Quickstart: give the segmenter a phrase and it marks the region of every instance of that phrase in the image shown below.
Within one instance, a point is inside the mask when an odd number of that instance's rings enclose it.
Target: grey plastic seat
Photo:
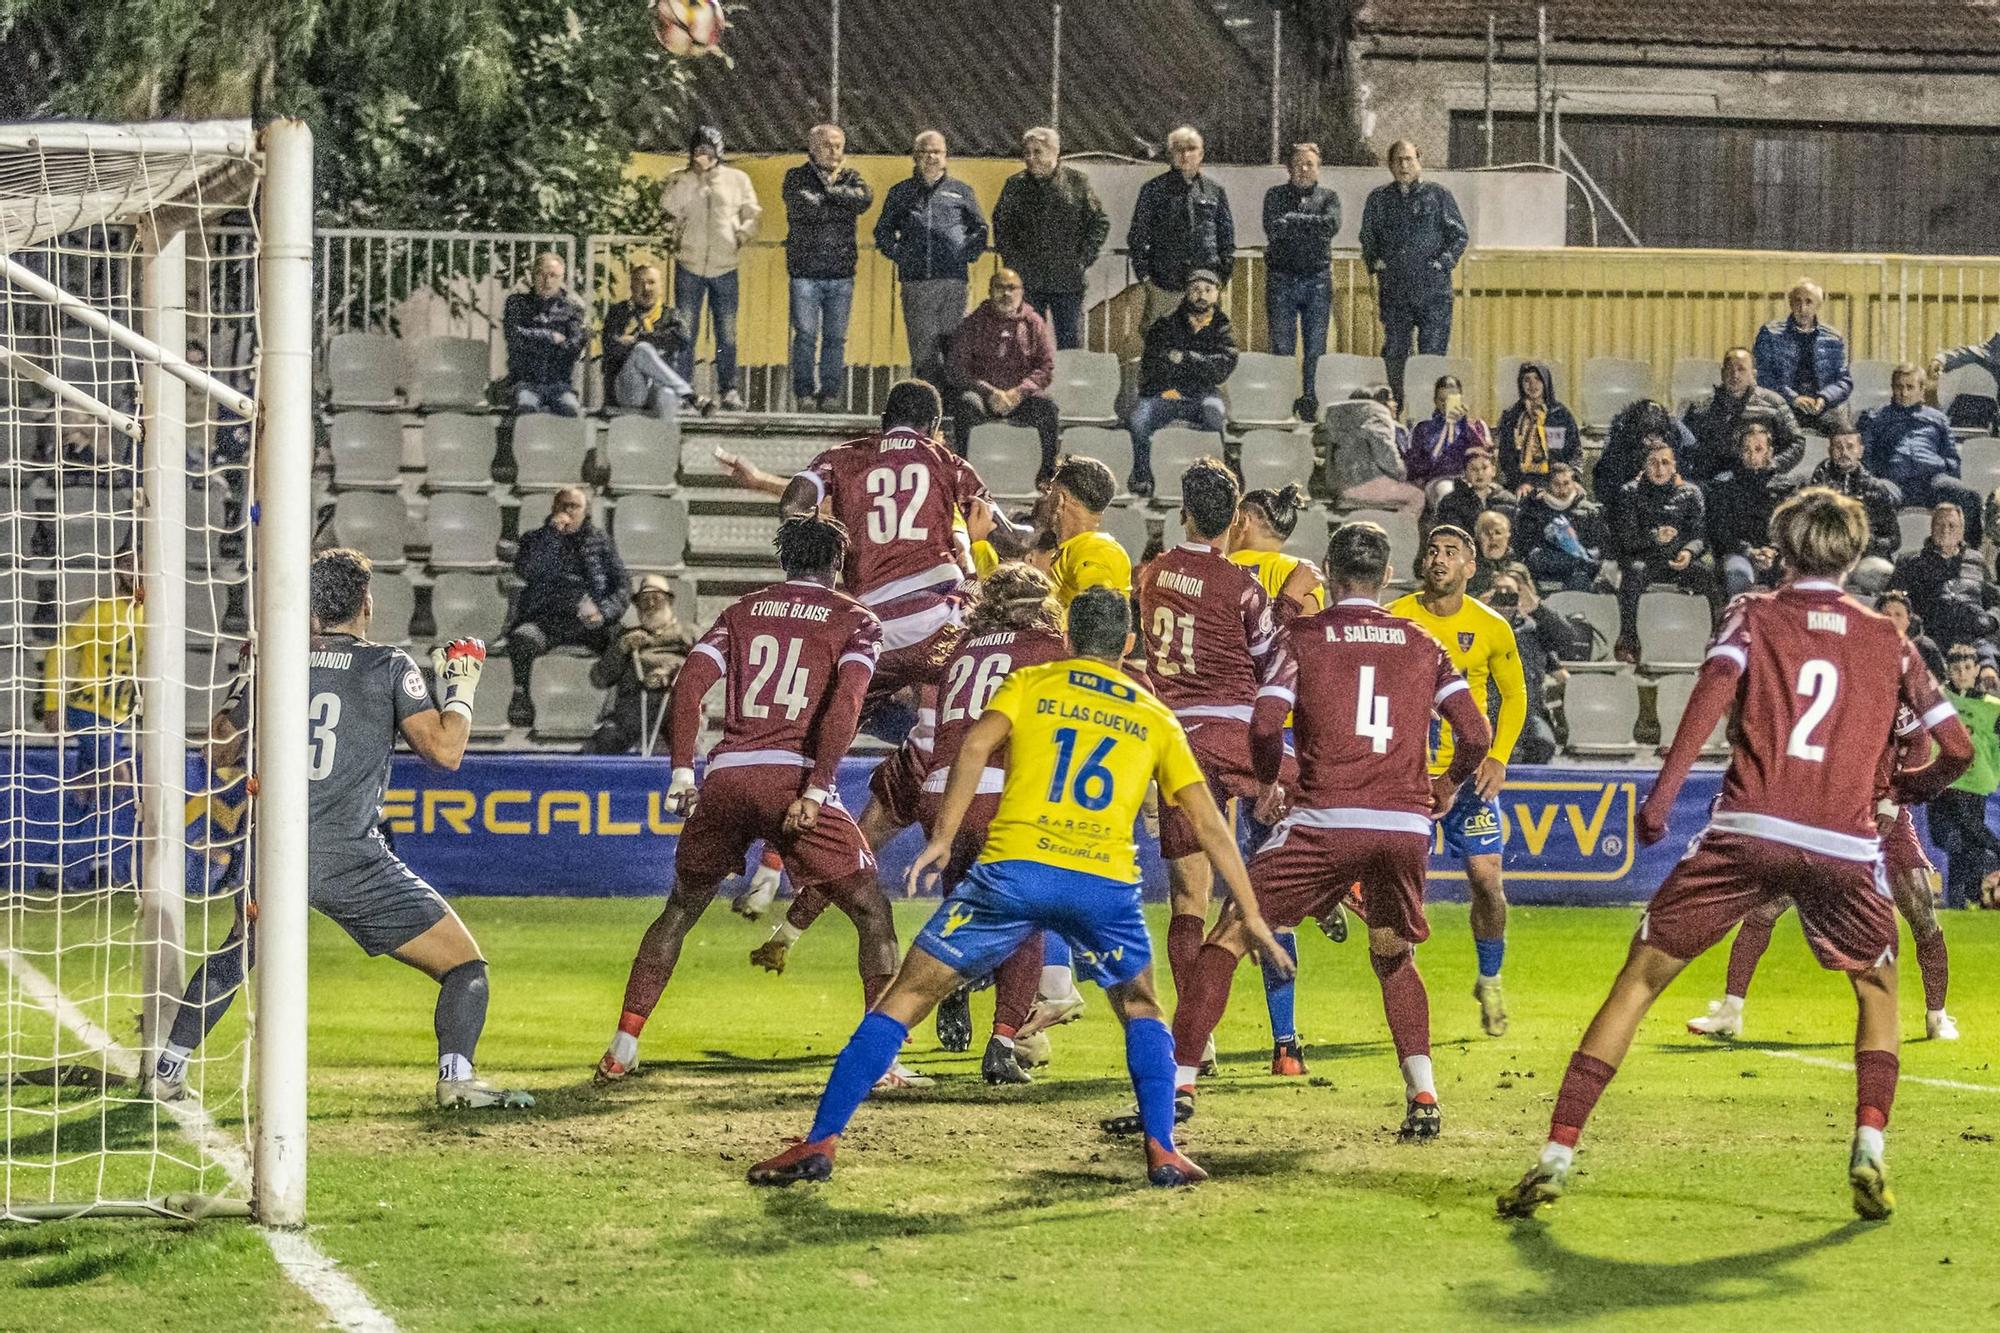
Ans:
[[[1293,533],[1283,541],[1282,548],[1285,553],[1321,565],[1325,562],[1331,529],[1329,512],[1314,505],[1297,513]]]
[[[591,421],[538,413],[515,417],[514,421],[513,452],[518,468],[515,485],[520,490],[552,489],[577,483],[582,475],[583,463],[590,444]]]
[[[1464,388],[1469,406],[1473,371],[1471,358],[1460,356],[1418,354],[1410,357],[1406,364],[1404,378],[1405,401],[1401,404],[1403,420],[1416,421],[1430,416],[1433,411],[1433,387],[1436,380],[1446,374],[1454,375]]]
[[[1983,496],[1991,495],[2000,485],[2000,442],[1989,436],[1976,436],[1960,441],[1962,463],[1961,479]]]
[[[604,692],[588,679],[595,659],[592,655],[566,650],[557,650],[537,659],[531,679],[530,693],[537,711],[532,733],[537,739],[558,740],[577,740],[589,736],[594,730],[604,702]]]
[[[1670,383],[1671,402],[1667,405],[1678,415],[1692,402],[1707,401],[1720,377],[1720,356],[1713,358],[1680,358],[1675,362]]]
[[[329,544],[355,548],[381,568],[401,568],[405,561],[405,549],[409,544],[409,520],[403,497],[395,492],[355,491],[336,496]]]
[[[388,489],[399,485],[402,457],[402,426],[397,416],[378,413],[348,411],[338,413],[333,417],[330,429],[330,442],[333,461],[333,485],[338,489]]]
[[[513,669],[511,659],[504,653],[489,652],[482,679],[481,687],[475,696],[473,713],[470,720],[469,733],[474,736],[486,737],[505,736],[510,730],[507,714],[513,687]]]
[[[500,565],[497,548],[501,533],[501,518],[498,503],[490,493],[444,492],[431,497],[426,525],[431,551],[429,563],[433,568],[496,568]]]
[[[1382,357],[1330,352],[1321,356],[1316,364],[1314,378],[1315,396],[1322,412],[1333,403],[1348,399],[1356,389],[1369,389],[1389,382],[1386,365]]]
[[[1121,494],[1131,470],[1132,450],[1130,433],[1122,428],[1097,425],[1075,425],[1063,428],[1059,446],[1060,454],[1071,454],[1092,458],[1104,463],[1112,472]]]
[[[1805,447],[1800,460],[1786,476],[1796,482],[1802,483],[1809,479],[1815,469],[1829,457],[1830,441],[1826,436],[1809,432],[1805,437]]]
[[[1565,686],[1564,709],[1568,732],[1567,752],[1576,755],[1631,755],[1639,749],[1633,739],[1639,708],[1639,695],[1636,677],[1629,671],[1573,674]]]
[[[1697,679],[1695,673],[1675,673],[1658,677],[1656,681],[1656,711],[1661,729],[1661,748],[1671,745],[1676,735]],[[1725,712],[1701,746],[1702,753],[1718,753],[1728,750],[1727,734],[1728,716]]]
[[[1223,388],[1232,422],[1247,424],[1269,424],[1293,419],[1293,404],[1300,395],[1300,374],[1297,358],[1269,353],[1242,352],[1236,366]]]
[[[684,563],[689,543],[689,519],[686,502],[677,496],[633,495],[620,500],[614,516],[613,531],[621,557],[630,570],[652,572],[679,568]]]
[[[1936,392],[1939,410],[1948,412],[1952,402],[1961,395],[1975,395],[1990,398],[2000,397],[2000,388],[1996,388],[1995,378],[1980,365],[1968,364],[1945,372],[1938,382]]]
[[[355,407],[389,408],[401,405],[399,387],[402,381],[402,346],[396,338],[382,334],[356,332],[337,334],[329,341],[328,368],[331,405],[336,408]]]
[[[1400,511],[1361,509],[1336,515],[1337,522],[1372,522],[1384,529],[1390,540],[1390,556],[1396,576],[1413,577],[1417,561],[1421,554],[1419,543],[1420,531],[1417,517]]]
[[[1886,405],[1891,401],[1892,382],[1894,363],[1882,360],[1853,361],[1849,367],[1854,386],[1846,405],[1848,412],[1856,418],[1863,412]]]
[[[446,335],[435,335],[418,339],[408,347],[408,386],[415,405],[426,410],[485,408],[490,372],[490,349],[484,341]]]
[[[967,439],[967,458],[995,496],[1006,498],[1032,498],[1036,493],[1035,480],[1040,467],[1041,454],[1039,433],[1031,427],[989,420],[973,428]]]
[[[370,592],[374,605],[374,613],[370,627],[370,637],[379,643],[406,644],[410,642],[410,627],[415,607],[414,587],[402,574],[385,573],[370,580]],[[191,613],[195,598],[190,596]]]
[[[774,560],[773,543],[777,528],[776,512],[750,514],[690,514],[688,518],[688,550],[690,554],[712,560],[749,560],[769,562]]]
[[[1190,426],[1177,424],[1161,428],[1152,437],[1152,469],[1156,486],[1156,503],[1179,505],[1181,476],[1189,466],[1203,457],[1222,458],[1224,442],[1214,434]]]
[[[1055,354],[1054,373],[1048,392],[1057,405],[1064,420],[1105,423],[1115,419],[1117,398],[1122,384],[1122,372],[1119,359],[1115,353],[1060,348]]]
[[[1550,609],[1565,617],[1576,616],[1588,623],[1600,642],[1593,640],[1589,661],[1600,661],[1606,658],[1617,637],[1619,621],[1617,599],[1614,594],[1563,590],[1549,595],[1545,600]]]
[[[682,446],[679,418],[659,418],[646,415],[627,415],[611,418],[604,436],[604,456],[608,466],[611,490],[620,494],[671,491],[678,486]]]
[[[1930,511],[1919,508],[1906,508],[1899,510],[1898,519],[1900,538],[1898,551],[1908,553],[1920,551],[1930,534],[1931,520]]]
[[[432,589],[432,609],[435,626],[434,639],[438,643],[469,636],[489,641],[498,637],[507,617],[507,599],[493,575],[469,572],[446,572],[438,575]]]
[[[426,464],[426,488],[432,490],[460,490],[483,491],[491,487],[493,463],[497,447],[496,423],[493,418],[452,413],[442,413],[424,418],[423,425],[423,447]]]
[[[1580,422],[1587,428],[1603,431],[1618,412],[1631,403],[1653,395],[1652,368],[1648,362],[1628,358],[1592,357],[1585,361],[1579,395]]]
[[[1133,504],[1114,504],[1104,512],[1100,528],[1120,543],[1136,568],[1152,537],[1152,518],[1144,506]]]
[[[1701,661],[1711,634],[1710,604],[1706,598],[1672,590],[1656,590],[1643,593],[1638,604],[1636,628],[1640,643],[1640,660],[1649,667],[1694,667]]]
[[[1242,485],[1246,491],[1263,488],[1277,490],[1292,482],[1305,486],[1314,468],[1314,454],[1310,435],[1302,430],[1267,428],[1248,431],[1239,443]]]

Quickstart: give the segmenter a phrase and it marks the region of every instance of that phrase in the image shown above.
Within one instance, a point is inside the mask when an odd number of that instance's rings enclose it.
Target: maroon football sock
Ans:
[[[671,975],[672,968],[644,958],[635,958],[628,977],[619,1029],[635,1037],[639,1035],[656,1006]]]
[[[1770,943],[1775,922],[1752,916],[1742,922],[1732,943],[1727,965],[1726,994],[1740,998],[1745,997],[1759,962]]]
[[[1177,995],[1185,994],[1185,988],[1191,984],[1191,974],[1195,959],[1202,949],[1205,932],[1204,916],[1190,913],[1176,913],[1169,920],[1166,946],[1170,971]]]
[[[796,891],[786,916],[786,922],[796,930],[802,932],[811,927],[830,904],[831,899],[821,888],[810,886],[802,886]]]
[[[1930,1010],[1941,1010],[1945,1007],[1949,981],[1949,958],[1944,932],[1939,928],[1928,937],[1916,942],[1915,955],[1922,978],[1926,1008]]]
[[[876,1002],[895,976],[894,971],[876,974],[865,975],[861,978],[865,1010],[872,1010]]]
[[[1430,1051],[1430,1024],[1427,992],[1410,950],[1405,950],[1391,959],[1371,952],[1370,960],[1381,986],[1386,1017],[1399,1062],[1413,1055],[1428,1055]]]
[[[1886,1128],[1894,1101],[1899,1073],[1899,1059],[1897,1053],[1880,1050],[1861,1050],[1856,1052],[1855,1063],[1857,1086],[1856,1125],[1881,1129]]]
[[[1179,990],[1174,1017],[1175,1059],[1179,1065],[1197,1066],[1201,1063],[1207,1042],[1225,1010],[1239,958],[1220,945],[1207,945],[1199,949],[1187,969],[1184,989]]]
[[[995,1035],[1011,1038],[1025,1021],[1036,997],[1043,960],[1043,937],[1039,930],[1029,935],[1018,949],[994,971],[995,1004],[993,1030]]]
[[[1615,1066],[1579,1051],[1572,1056],[1559,1091],[1552,1119],[1549,1135],[1551,1141],[1570,1147],[1574,1146],[1597,1101],[1616,1072]]]

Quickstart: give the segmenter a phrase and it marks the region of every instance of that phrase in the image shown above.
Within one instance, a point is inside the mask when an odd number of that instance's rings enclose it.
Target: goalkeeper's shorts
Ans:
[[[390,851],[373,831],[368,838],[349,847],[313,851],[308,860],[308,903],[337,923],[372,957],[401,949],[451,913],[440,894]]]

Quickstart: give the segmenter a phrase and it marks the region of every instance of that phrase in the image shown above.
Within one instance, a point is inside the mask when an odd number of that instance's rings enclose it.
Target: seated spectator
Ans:
[[[1517,373],[1517,401],[1502,414],[1497,427],[1498,464],[1503,484],[1523,498],[1531,488],[1545,481],[1552,463],[1561,460],[1575,466],[1582,462],[1582,432],[1570,409],[1558,399],[1552,370],[1544,364],[1524,360]]]
[[[1832,423],[1828,457],[1814,469],[1808,484],[1837,490],[1863,503],[1871,532],[1867,551],[1848,580],[1849,588],[1869,595],[1886,587],[1901,538],[1897,514],[1903,500],[1898,487],[1870,473],[1863,465],[1864,444],[1857,428],[1843,410]]]
[[[1463,466],[1458,476],[1440,496],[1434,510],[1434,520],[1472,532],[1478,517],[1490,510],[1501,511],[1511,520],[1517,506],[1514,494],[1501,485],[1492,452],[1476,446],[1465,454]]]
[[[1864,444],[1863,461],[1868,471],[1898,487],[1904,505],[1930,507],[1949,501],[1964,514],[1967,543],[1976,548],[1983,545],[1983,497],[1960,479],[1961,459],[1955,438],[1945,414],[1923,403],[1925,383],[1921,370],[1906,361],[1892,371],[1891,402],[1862,414],[1858,427]]]
[[[1315,447],[1324,456],[1322,492],[1337,504],[1352,507],[1375,507],[1413,514],[1422,511],[1425,492],[1406,481],[1404,458],[1407,450],[1407,432],[1397,419],[1395,399],[1386,385],[1354,390],[1346,401],[1330,405],[1314,429]]]
[[[1932,509],[1930,535],[1919,552],[1903,554],[1896,560],[1890,585],[1907,593],[1910,607],[1932,637],[1941,642],[1983,643],[1985,655],[1991,656],[1996,622],[1989,610],[2000,603],[2000,589],[1995,588],[1980,552],[1965,541],[1965,515],[1955,503],[1941,502]]]
[[[600,654],[612,645],[629,598],[629,578],[610,536],[590,522],[587,492],[581,487],[566,487],[555,495],[549,517],[542,526],[521,535],[513,568],[522,583],[502,635],[513,663],[514,689],[507,716],[512,727],[532,727],[535,713],[529,690],[535,660],[554,647],[575,645]]]
[[[663,723],[670,687],[693,644],[693,637],[679,624],[672,607],[668,580],[659,574],[643,575],[632,598],[639,624],[622,629],[591,670],[590,681],[597,688],[614,692],[591,738],[584,743],[585,754],[625,754],[639,748],[649,751],[666,737]]]
[[[574,369],[585,344],[584,310],[565,288],[565,262],[554,253],[544,252],[535,261],[531,291],[509,294],[503,308],[503,327],[508,356],[508,370],[515,388],[515,411],[520,414],[546,413],[575,418],[580,414],[580,400],[573,386]]]
[[[1775,587],[1781,572],[1770,536],[1770,519],[1777,505],[1792,490],[1772,467],[1770,431],[1764,424],[1752,421],[1739,428],[1737,465],[1708,484],[1704,493],[1709,548],[1720,571],[1727,597],[1733,598],[1755,586]]]
[[[1434,383],[1434,415],[1412,427],[1405,457],[1405,472],[1410,483],[1428,488],[1434,482],[1454,479],[1461,474],[1467,452],[1476,447],[1491,452],[1491,439],[1485,423],[1469,415],[1464,404],[1462,385],[1454,375],[1441,375]]]
[[[1036,483],[1045,482],[1053,469],[1059,438],[1059,408],[1046,392],[1054,374],[1055,344],[1045,319],[1025,302],[1023,281],[1014,270],[1002,268],[990,279],[990,297],[964,318],[951,338],[946,375],[953,393],[954,447],[965,457],[969,434],[976,425],[988,420],[1006,420],[1037,429],[1042,450]]]
[[[1468,581],[1468,592],[1474,597],[1482,597],[1495,578],[1502,575],[1529,580],[1528,570],[1514,557],[1512,524],[1506,511],[1488,510],[1478,514],[1473,527],[1475,554],[1475,571]]]
[[[1789,317],[1766,324],[1755,337],[1753,357],[1758,385],[1780,395],[1803,427],[1824,431],[1833,424],[1829,414],[1847,400],[1853,389],[1845,342],[1838,332],[1818,322],[1817,312],[1824,299],[1823,289],[1815,282],[1802,278],[1788,292]]]
[[[1536,584],[1576,591],[1589,591],[1597,582],[1608,539],[1608,527],[1601,507],[1588,497],[1571,463],[1557,459],[1551,465],[1547,482],[1522,500],[1515,522],[1515,545]]]
[[[1615,413],[1607,431],[1606,445],[1591,473],[1591,490],[1600,508],[1609,514],[1622,487],[1641,473],[1646,455],[1655,439],[1665,441],[1674,449],[1678,458],[1686,459],[1694,448],[1694,437],[1685,424],[1673,415],[1669,407],[1651,399],[1640,399]]]
[[[1619,590],[1620,634],[1613,653],[1620,662],[1638,662],[1637,612],[1639,600],[1651,584],[1666,583],[1712,599],[1715,590],[1712,574],[1700,558],[1704,550],[1705,514],[1701,489],[1681,478],[1672,445],[1657,439],[1647,453],[1642,473],[1622,487],[1609,519],[1621,574]]]
[[[1549,682],[1565,683],[1569,673],[1559,664],[1566,660],[1583,660],[1588,645],[1577,645],[1571,625],[1542,602],[1532,581],[1513,573],[1498,574],[1481,598],[1512,623],[1527,693],[1527,718],[1511,758],[1515,763],[1540,764],[1551,761],[1558,745],[1547,703],[1546,688]]]
[[[1752,353],[1740,347],[1731,349],[1721,362],[1721,381],[1707,400],[1689,408],[1685,420],[1695,442],[1682,464],[1686,477],[1702,485],[1735,465],[1737,430],[1747,421],[1758,421],[1770,428],[1776,471],[1787,474],[1804,457],[1805,439],[1790,408],[1777,392],[1758,386]]]
[[[665,305],[659,269],[651,264],[639,264],[630,269],[630,298],[614,303],[607,312],[602,333],[602,374],[612,401],[620,407],[646,411],[662,417],[672,416],[683,405],[711,415],[714,404],[696,398],[687,380],[674,367],[691,340],[686,323],[675,309]]]
[[[1895,588],[1879,594],[1874,608],[1894,623],[1902,637],[1911,643],[1935,678],[1944,680],[1948,666],[1936,642],[1925,633],[1921,622],[1915,616],[1907,593]]]
[[[1150,446],[1152,436],[1160,427],[1183,420],[1216,434],[1218,456],[1222,451],[1227,409],[1219,388],[1235,369],[1239,353],[1229,318],[1217,305],[1221,282],[1213,270],[1197,269],[1189,276],[1186,290],[1178,306],[1146,329],[1140,367],[1139,399],[1130,418],[1134,465],[1127,489],[1141,498],[1153,493]]]

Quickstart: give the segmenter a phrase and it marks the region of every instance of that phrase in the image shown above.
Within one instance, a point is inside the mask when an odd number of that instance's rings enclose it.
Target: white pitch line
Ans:
[[[257,1226],[285,1276],[323,1310],[333,1326],[348,1333],[401,1333],[394,1321],[372,1302],[364,1290],[305,1234]],[[0,948],[0,957],[28,995],[86,1043],[102,1051],[106,1063],[129,1077],[138,1077],[139,1056],[93,1022],[34,965],[14,950]],[[250,1164],[239,1146],[216,1126],[204,1107],[192,1097],[159,1105],[240,1187],[248,1188],[252,1174]]]
[[[1743,1048],[1769,1057],[1788,1059],[1811,1066],[1840,1071],[1853,1072],[1854,1063],[1809,1055],[1787,1050],[1778,1050],[1751,1046]],[[1911,1083],[1957,1091],[2000,1094],[2000,1087],[1900,1073],[1898,1082]]]

